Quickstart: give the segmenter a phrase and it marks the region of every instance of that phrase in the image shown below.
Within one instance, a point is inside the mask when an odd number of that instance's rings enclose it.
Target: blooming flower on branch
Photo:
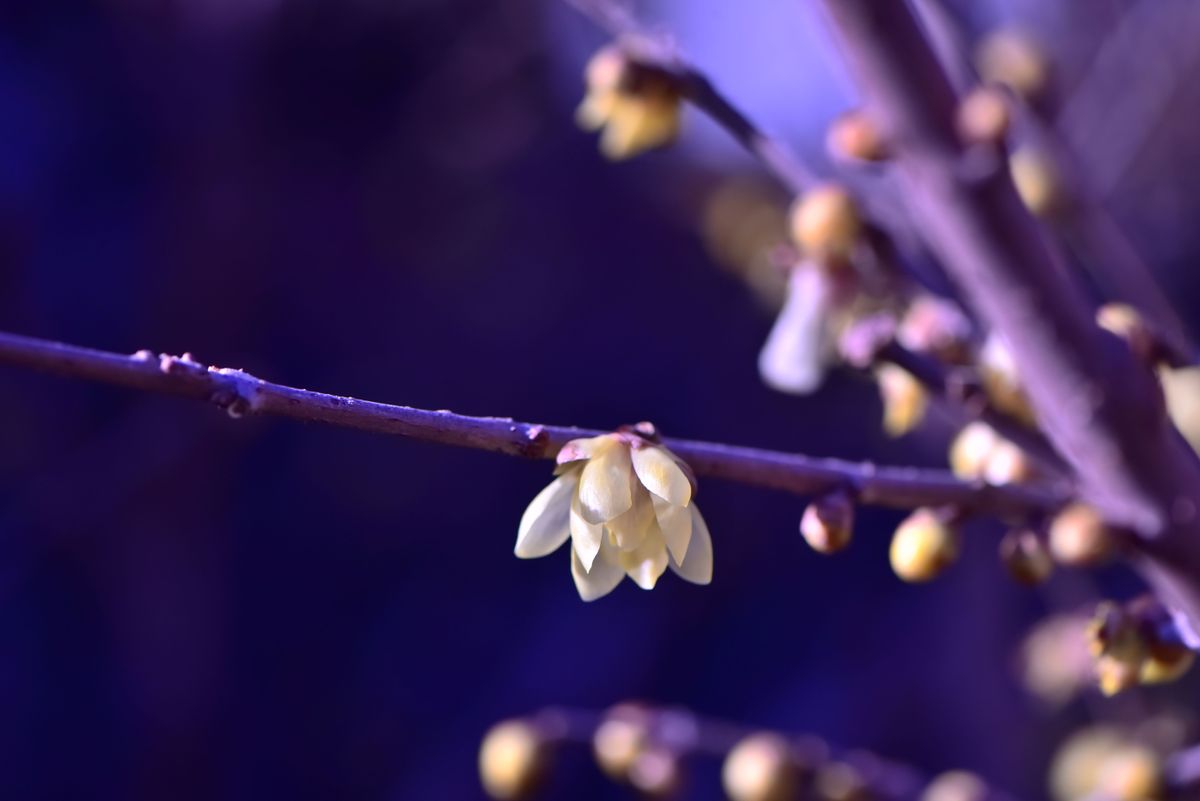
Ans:
[[[614,160],[626,159],[672,142],[678,135],[681,106],[680,92],[674,81],[666,74],[640,65],[628,55],[627,49],[634,44],[626,43],[620,46],[612,45],[597,52],[588,63],[585,74],[587,93],[576,114],[577,123],[587,131],[601,130],[600,149],[605,156]]]
[[[635,429],[570,441],[558,452],[557,478],[533,499],[521,519],[514,553],[522,559],[546,556],[571,539],[571,572],[582,600],[592,601],[611,592],[626,575],[644,589],[651,590],[668,567],[683,579],[698,584],[709,584],[712,573],[712,545],[707,525],[692,500],[694,488],[688,467],[663,446],[652,441],[653,429],[645,423]]]

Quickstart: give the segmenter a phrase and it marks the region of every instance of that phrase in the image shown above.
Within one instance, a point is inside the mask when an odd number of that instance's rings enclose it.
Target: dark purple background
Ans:
[[[667,576],[652,594],[626,583],[602,603],[580,603],[570,582],[567,552],[525,563],[510,554],[521,510],[551,475],[548,465],[276,420],[231,421],[198,404],[4,371],[0,398],[0,793],[11,798],[479,798],[474,769],[477,740],[493,721],[555,703],[601,707],[632,696],[874,749],[931,771],[965,766],[1028,798],[1040,797],[1048,749],[1084,712],[1046,713],[1014,681],[1012,650],[1047,598],[1009,585],[994,557],[996,531],[975,525],[962,564],[932,587],[904,587],[887,568],[886,536],[897,515],[865,510],[856,547],[832,561],[808,552],[795,530],[802,499],[709,481],[698,497],[715,537],[716,580],[703,589]],[[696,200],[724,169],[748,168],[723,150],[609,166],[571,120],[575,75],[599,35],[550,1],[184,0],[0,3],[0,327],[106,349],[181,352],[294,385],[431,408],[603,427],[650,418],[671,434],[853,458],[941,464],[939,435],[885,442],[878,431],[879,404],[869,383],[838,375],[816,398],[794,399],[764,389],[753,364],[771,320],[739,280],[714,268],[695,231]],[[1177,225],[1189,138],[1164,124],[1118,207],[1165,276],[1195,255],[1194,231]],[[578,754],[559,766],[549,798],[624,797]],[[806,109],[802,94],[752,111],[815,133],[799,144],[814,152],[826,110]],[[689,797],[718,798],[714,765],[700,766]],[[734,60],[715,60],[733,85],[748,81]],[[1184,273],[1173,288],[1190,298],[1197,281]]]

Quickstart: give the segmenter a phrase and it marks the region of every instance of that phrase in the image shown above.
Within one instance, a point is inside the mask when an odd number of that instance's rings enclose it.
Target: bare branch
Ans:
[[[1051,442],[1073,467],[1085,495],[1115,523],[1139,532],[1143,569],[1167,600],[1200,621],[1200,464],[1167,421],[1154,377],[1121,342],[1097,328],[1082,289],[1067,272],[1042,231],[1022,205],[1001,160],[972,165],[955,132],[957,98],[907,3],[897,0],[823,0],[848,57],[893,146],[927,241],[985,322],[1006,340],[1020,369],[1038,418]]]
[[[273,384],[239,370],[204,366],[187,355],[178,358],[144,351],[128,356],[0,332],[0,363],[71,377],[208,401],[237,417],[248,415],[277,416],[531,458],[552,459],[565,442],[606,432],[578,428],[521,423],[505,418],[467,416],[356,399]],[[955,506],[969,512],[1021,517],[1053,511],[1067,500],[1060,491],[1038,486],[997,486],[960,481],[947,472],[912,468],[889,468],[759,449],[668,438],[663,443],[689,464],[696,474],[808,495],[844,488],[854,493],[862,503],[890,507]]]

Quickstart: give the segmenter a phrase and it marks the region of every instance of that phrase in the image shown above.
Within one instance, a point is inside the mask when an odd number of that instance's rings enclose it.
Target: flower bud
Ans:
[[[534,791],[545,773],[547,758],[546,745],[535,727],[525,721],[513,720],[500,723],[491,728],[482,741],[478,762],[481,781],[488,795],[496,799],[520,799],[529,797]]]
[[[646,746],[648,738],[648,717],[646,711],[635,705],[623,703],[609,711],[605,719],[597,728],[593,736],[593,753],[602,771],[611,778],[622,781],[627,780],[632,766]]]
[[[922,353],[927,353],[946,364],[959,365],[967,364],[972,358],[971,345],[972,323],[955,303],[926,293],[921,293],[910,302],[895,333],[896,340],[907,349]]]
[[[1008,131],[1010,123],[1009,102],[1003,91],[995,87],[982,86],[972,89],[961,102],[957,111],[956,122],[959,135],[966,144],[973,144],[995,145],[1001,143]]]
[[[1010,171],[1017,191],[1021,199],[1030,212],[1037,217],[1050,217],[1062,208],[1066,200],[1066,194],[1062,179],[1057,168],[1045,154],[1028,148],[1022,148],[1011,153],[1009,161]]]
[[[726,795],[733,801],[785,801],[794,797],[799,785],[799,770],[793,759],[787,742],[781,736],[771,733],[757,733],[744,738],[730,751],[724,762],[722,770],[722,782]]]
[[[965,771],[948,771],[937,776],[927,786],[920,796],[920,801],[984,801],[987,795],[987,786],[979,777],[972,773]]]
[[[1027,482],[1035,477],[1035,470],[1029,458],[1021,448],[1008,440],[1000,439],[989,455],[983,471],[983,478],[990,484],[998,486]]]
[[[892,570],[903,580],[912,583],[927,582],[937,577],[956,560],[959,554],[961,534],[957,527],[942,520],[937,513],[929,509],[917,509],[899,525],[892,539],[889,553]]]
[[[1152,646],[1148,655],[1140,668],[1139,681],[1143,684],[1151,685],[1169,683],[1175,681],[1187,673],[1195,662],[1195,652],[1183,646],[1178,646],[1173,649],[1157,649]]]
[[[999,336],[992,334],[986,340],[979,354],[980,377],[989,400],[998,409],[1029,425],[1036,425],[1036,418],[1024,389],[1010,350],[1006,344]]]
[[[1095,791],[1097,796],[1114,801],[1150,801],[1161,797],[1162,783],[1162,761],[1151,749],[1138,745],[1127,745],[1112,752],[1099,768]]]
[[[855,109],[838,116],[831,124],[827,132],[826,144],[828,152],[836,159],[875,162],[883,160],[888,156],[886,144],[877,124],[863,110]]]
[[[1077,801],[1090,797],[1095,793],[1103,767],[1113,754],[1125,746],[1126,736],[1116,728],[1108,726],[1094,726],[1079,731],[1068,738],[1057,750],[1051,762],[1050,777],[1051,796],[1057,801]]]
[[[957,477],[966,480],[973,480],[982,477],[990,458],[1000,439],[994,430],[983,422],[972,422],[965,426],[952,441],[949,453],[949,460],[952,471]]]
[[[1049,82],[1049,67],[1040,47],[1024,34],[1013,30],[999,30],[988,35],[981,43],[976,52],[975,61],[980,75],[986,82],[1006,85],[1016,94],[1028,100],[1035,99],[1045,91]]]
[[[1088,625],[1087,634],[1091,651],[1096,658],[1095,669],[1098,685],[1104,695],[1111,696],[1137,685],[1147,653],[1146,643],[1136,622],[1122,609],[1113,603],[1107,602],[1100,605],[1094,618]]]
[[[668,144],[676,138],[679,129],[681,98],[679,88],[670,75],[643,65],[629,54],[643,44],[630,40],[618,45],[611,45],[597,52],[588,63],[585,73],[587,92],[576,113],[577,123],[586,130],[602,130],[600,145],[602,153],[610,159],[619,160]]]
[[[1019,583],[1026,585],[1034,585],[1042,583],[1049,577],[1053,570],[1053,561],[1044,543],[1034,532],[1026,529],[1015,529],[1007,532],[1000,542],[999,550],[1001,559],[1013,579]]]
[[[1107,303],[1098,309],[1096,315],[1097,325],[1126,341],[1134,355],[1145,364],[1154,364],[1164,357],[1164,349],[1158,337],[1138,311],[1131,306],[1121,303]]]
[[[1116,549],[1115,539],[1111,530],[1094,507],[1076,501],[1059,512],[1051,523],[1049,534],[1049,547],[1054,560],[1060,564],[1073,567],[1094,567],[1102,565],[1112,558]]]
[[[889,436],[899,437],[914,429],[923,420],[928,404],[928,395],[922,384],[906,370],[893,364],[882,364],[874,370],[884,406],[883,428]]]
[[[791,233],[796,244],[810,256],[825,261],[838,261],[848,256],[859,238],[862,227],[861,217],[856,203],[846,188],[837,184],[824,184],[806,192],[794,202],[790,214]]]
[[[677,755],[668,749],[656,746],[652,746],[639,753],[630,767],[628,774],[628,780],[631,785],[647,797],[660,799],[670,797],[678,793],[681,785],[682,774]]]
[[[800,522],[800,531],[806,542],[817,552],[828,555],[842,550],[851,542],[854,517],[854,507],[852,497],[846,491],[837,491],[816,499],[807,506]]]

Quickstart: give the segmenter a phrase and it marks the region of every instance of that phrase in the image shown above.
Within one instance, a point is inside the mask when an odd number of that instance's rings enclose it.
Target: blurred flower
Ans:
[[[974,421],[963,427],[953,440],[949,450],[949,463],[955,475],[965,480],[983,479],[994,486],[1027,481],[1035,476],[1034,468],[1025,452],[1013,443],[1003,438],[984,422]]]
[[[1162,755],[1133,733],[1113,726],[1093,726],[1076,732],[1062,744],[1052,759],[1050,781],[1051,794],[1055,801],[1080,801],[1084,799],[1101,798],[1113,801],[1151,801],[1162,797],[1163,784]]]
[[[854,109],[837,116],[829,126],[826,137],[826,148],[832,157],[843,160],[874,162],[884,160],[888,154],[888,149],[878,125],[862,109]]]
[[[1049,548],[1056,562],[1065,566],[1087,568],[1100,566],[1109,561],[1116,552],[1116,543],[1113,533],[1098,511],[1087,503],[1075,502],[1067,506],[1058,513],[1051,523],[1049,531]]]
[[[928,395],[923,385],[913,376],[902,368],[892,364],[882,364],[876,368],[875,373],[884,408],[883,428],[889,436],[899,437],[916,428],[924,418],[928,404]]]
[[[625,159],[672,142],[678,134],[682,98],[675,83],[666,73],[641,66],[630,53],[636,49],[636,42],[628,41],[603,48],[592,57],[586,68],[586,95],[576,114],[578,125],[589,131],[601,130],[600,149],[605,156],[614,160]]]
[[[959,135],[963,141],[969,144],[994,145],[1001,143],[1008,131],[1010,122],[1009,100],[1003,91],[993,86],[980,86],[973,89],[963,98],[957,110],[956,123]]]
[[[941,515],[930,509],[921,508],[916,510],[900,524],[894,533],[889,552],[890,561],[894,572],[904,581],[912,583],[923,583],[936,578],[957,559],[960,551],[961,534],[958,527],[942,519]]]
[[[1082,614],[1059,614],[1047,618],[1038,623],[1026,637],[1021,647],[1020,658],[1023,684],[1033,694],[1051,705],[1060,706],[1067,703],[1091,682],[1092,662],[1085,633],[1088,618]]]
[[[529,797],[536,789],[545,772],[547,752],[546,744],[534,726],[524,721],[514,720],[500,723],[490,729],[482,741],[478,764],[481,782],[489,796],[496,799],[519,799]]]
[[[1028,35],[1014,29],[1001,29],[988,34],[976,49],[975,62],[981,77],[987,82],[1005,85],[1019,96],[1027,100],[1035,99],[1046,90],[1049,82],[1050,69],[1042,50]]]
[[[722,782],[726,795],[733,801],[785,801],[794,797],[800,783],[800,772],[793,758],[787,741],[777,734],[766,732],[749,735],[738,742],[725,758],[722,769]]]
[[[920,801],[984,801],[988,794],[987,785],[976,774],[965,771],[956,770],[944,772],[935,777],[926,787],[920,797]]]
[[[1037,217],[1049,217],[1061,210],[1066,201],[1066,192],[1060,172],[1048,155],[1030,147],[1023,147],[1016,150],[1010,155],[1009,162],[1010,172],[1019,196],[1030,212]]]
[[[764,383],[776,390],[793,394],[808,394],[818,389],[835,354],[834,312],[838,302],[835,276],[816,263],[804,262],[790,269],[784,303],[759,355],[758,368]]]
[[[1159,373],[1169,416],[1174,424],[1194,450],[1200,452],[1200,368],[1191,368],[1173,369],[1163,368]]]
[[[568,442],[557,455],[559,477],[537,495],[526,510],[520,523],[515,552],[519,558],[538,558],[554,551],[571,538],[571,571],[581,597],[588,602],[610,593],[627,574],[641,588],[651,590],[667,567],[686,580],[700,585],[712,581],[712,547],[708,528],[692,500],[693,488],[689,470],[674,454],[631,430]],[[643,423],[642,431],[653,429]]]
[[[847,259],[857,242],[862,231],[863,224],[857,204],[848,190],[840,184],[828,183],[813,188],[795,200],[790,211],[790,220],[792,237],[796,244],[809,257],[824,262],[841,262]]]

